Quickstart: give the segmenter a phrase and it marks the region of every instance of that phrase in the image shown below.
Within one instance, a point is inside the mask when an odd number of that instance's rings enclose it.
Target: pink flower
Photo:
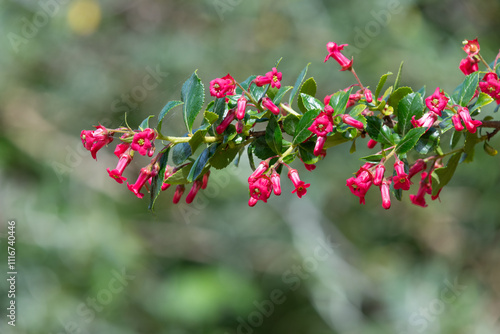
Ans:
[[[331,117],[332,116],[334,112],[334,108],[329,105],[325,105],[324,112],[327,115]]]
[[[469,57],[471,57],[478,54],[480,50],[480,46],[478,42],[477,38],[473,40],[467,40],[463,41],[464,47],[463,45],[463,50],[467,53]]]
[[[306,169],[306,170],[311,171],[312,171],[316,169],[316,165],[314,164],[310,164],[304,163],[304,165]]]
[[[442,110],[444,110],[449,100],[445,95],[444,92],[440,91],[440,87],[437,87],[433,95],[430,96],[425,99],[426,106],[430,109],[429,110],[435,113],[439,116],[442,116]]]
[[[130,146],[130,143],[121,143],[116,146],[114,153],[117,157],[121,157],[121,155],[127,151]]]
[[[451,118],[456,131],[462,131],[464,128],[464,126],[462,125],[460,116],[457,114],[456,114],[451,117]]]
[[[269,166],[269,161],[267,160],[263,160],[265,161],[262,161],[252,174],[249,176],[248,181],[250,183],[254,181],[266,172]]]
[[[468,57],[467,57],[463,59],[462,60],[459,65],[459,69],[465,74],[463,75],[468,75],[477,71],[478,71],[478,61],[472,59]]]
[[[425,172],[422,172],[418,191],[416,195],[410,195],[410,199],[413,204],[416,205],[423,207],[427,207],[426,201],[425,200],[425,196],[427,193],[431,193],[431,186],[427,176],[431,174],[429,174]]]
[[[88,130],[82,130],[81,137],[82,143],[86,149],[90,151],[93,158],[96,159],[96,154],[100,149],[113,141],[113,132],[108,130],[104,126],[100,125],[96,126],[96,130],[92,131]]]
[[[206,188],[208,184],[208,180],[210,175],[210,171],[208,171],[208,172],[204,174],[202,180],[202,184],[201,189],[206,189]]]
[[[230,110],[222,122],[217,126],[216,131],[218,134],[222,134],[227,128],[234,119],[235,117],[235,112],[234,110]]]
[[[177,169],[170,167],[172,166],[167,165],[165,169],[165,171],[163,181],[161,188],[161,191],[164,191],[168,189],[171,185],[171,184],[164,182],[177,171],[175,170]]]
[[[383,164],[379,164],[375,167],[375,171],[373,180],[373,184],[377,186],[380,186],[384,178],[385,168],[385,167]]]
[[[487,94],[494,99],[495,99],[497,104],[500,104],[500,82],[496,73],[490,72],[489,72],[483,77],[483,81],[479,82],[479,87],[481,91]]]
[[[370,168],[370,165],[365,165],[360,168],[356,174],[356,177],[352,177],[346,180],[346,184],[349,188],[352,193],[360,199],[360,204],[365,204],[365,196],[372,184],[373,177],[371,173],[369,172],[367,168]]]
[[[326,95],[324,99],[324,105],[326,106],[330,104],[331,98],[334,95],[332,94],[330,95]]]
[[[388,182],[384,180],[380,186],[381,195],[382,199],[382,204],[383,208],[387,210],[391,207],[391,203],[390,196],[389,186]]]
[[[178,204],[185,190],[185,185],[181,184],[179,185],[177,185],[173,198],[173,202],[174,204]]]
[[[241,120],[245,117],[247,101],[243,93],[242,96],[238,99],[237,104],[236,118],[239,120]]]
[[[131,161],[132,160],[131,151],[132,150],[128,149],[124,152],[123,152],[119,159],[118,163],[115,169],[111,170],[108,167],[107,169],[109,176],[115,179],[118,183],[122,184],[123,182],[127,180],[127,178],[123,177],[122,174]]]
[[[393,177],[394,187],[395,190],[400,189],[405,190],[409,190],[411,183],[409,179],[407,174],[405,172],[404,162],[400,160],[399,160],[394,164],[394,168],[395,170],[397,175]]]
[[[135,134],[131,145],[132,150],[137,151],[139,154],[144,155],[148,154],[149,155],[150,150],[153,146],[152,141],[154,141],[156,134],[152,129],[148,128],[144,130]]]
[[[372,93],[369,89],[365,89],[364,91],[364,95],[367,103],[371,103],[373,100]]]
[[[229,74],[228,73],[225,77],[213,79],[210,83],[210,94],[215,97],[220,98],[227,96],[234,95],[236,84],[234,78]]]
[[[333,121],[330,115],[329,117],[325,112],[321,112],[315,119],[312,124],[308,129],[310,131],[319,136],[326,136],[329,132],[333,131]]]
[[[348,46],[348,44],[337,45],[337,44],[333,42],[329,42],[326,46],[328,53],[324,61],[325,62],[330,58],[332,58],[338,62],[341,67],[341,71],[350,70],[351,70],[353,62],[352,58],[351,60],[350,60],[341,53],[341,52],[345,46]]]
[[[364,124],[361,122],[357,120],[356,120],[349,115],[347,114],[343,114],[342,116],[342,120],[344,123],[360,130],[363,130],[364,128]]]
[[[280,112],[279,106],[278,108],[269,97],[264,97],[262,101],[262,106],[266,109],[270,110],[274,115],[278,115]]]
[[[301,181],[299,177],[298,172],[296,169],[290,169],[288,173],[288,177],[292,182],[296,189],[291,192],[293,193],[297,193],[297,196],[300,198],[307,193],[307,189],[310,185],[311,184],[306,184],[302,181]]]
[[[273,191],[276,196],[279,196],[281,193],[280,176],[276,171],[273,171],[272,175],[271,173],[271,180],[273,188]]]
[[[249,181],[249,186],[250,196],[256,200],[261,200],[266,203],[271,194],[273,186],[271,181],[269,177],[265,175],[261,175],[256,179]]]
[[[371,139],[367,142],[367,146],[369,149],[373,149],[378,143],[378,142],[372,139]]]
[[[317,138],[313,152],[313,153],[315,156],[319,156],[322,154],[324,145],[326,141],[327,137],[325,136],[318,136]]]
[[[415,120],[415,116],[412,116],[411,122],[414,127],[416,128],[420,127],[424,127],[428,129],[432,126],[437,119],[438,115],[432,112],[428,112],[423,115],[419,120]]]
[[[128,189],[132,191],[137,197],[142,199],[144,196],[144,194],[140,193],[141,189],[144,185],[151,177],[156,175],[158,171],[156,170],[152,170],[150,166],[150,168],[145,167],[147,168],[142,168],[135,184],[129,184],[127,181],[127,185]]]
[[[417,159],[414,164],[409,168],[408,177],[410,179],[415,175],[423,170],[427,168],[426,162],[422,159]]]
[[[355,105],[355,103],[359,101],[363,96],[360,92],[360,91],[357,92],[353,94],[350,94],[348,102],[346,106],[346,108],[348,108],[354,105]],[[348,88],[347,88],[343,90],[346,91],[348,91]]]
[[[260,87],[269,84],[273,87],[279,89],[281,88],[282,73],[277,71],[276,67],[272,67],[272,71],[268,72],[265,76],[257,76],[255,80],[254,81],[256,85]]]
[[[192,203],[196,195],[201,187],[203,182],[200,180],[195,180],[187,196],[186,197],[186,203],[188,204]]]
[[[482,125],[482,122],[478,120],[472,120],[469,112],[468,108],[464,107],[459,107],[458,112],[458,114],[462,120],[464,122],[465,126],[470,133],[475,133],[477,129],[478,126]]]

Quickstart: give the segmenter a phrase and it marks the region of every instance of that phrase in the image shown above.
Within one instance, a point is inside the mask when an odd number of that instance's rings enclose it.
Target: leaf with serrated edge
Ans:
[[[295,145],[301,143],[307,139],[308,137],[312,135],[311,131],[308,130],[308,127],[310,127],[314,120],[319,114],[322,111],[318,109],[314,110],[307,111],[304,115],[303,115],[298,124],[296,128],[295,135],[293,140],[293,144]]]
[[[300,100],[301,100],[306,111],[317,109],[322,109],[323,111],[324,107],[323,103],[314,97],[307,94],[301,93],[300,96]]]
[[[425,133],[427,129],[425,128],[415,128],[408,131],[408,132],[401,140],[396,147],[396,153],[399,154],[403,154],[411,150],[416,144],[421,136]]]
[[[309,62],[303,70],[302,70],[297,79],[294,86],[289,99],[289,104],[292,105],[294,99],[297,94],[302,83],[307,73],[308,68],[310,64]]]
[[[181,99],[183,103],[183,113],[184,121],[189,133],[191,133],[193,125],[197,115],[201,110],[203,106],[205,97],[204,86],[200,79],[195,71],[187,81],[183,85],[181,91]]]
[[[383,88],[383,87],[387,80],[388,76],[392,75],[394,73],[390,72],[385,73],[387,74],[382,75],[380,79],[378,84],[377,85],[375,92],[375,96],[377,99],[379,95]]]
[[[280,154],[281,153],[282,145],[282,133],[279,125],[275,116],[273,115],[272,115],[269,120],[266,130],[265,138],[268,145],[276,154]]]
[[[278,106],[281,102],[284,96],[287,92],[293,88],[292,86],[285,86],[280,88],[274,98],[272,99],[274,104]]]
[[[307,110],[304,105],[302,100],[300,97],[301,94],[306,94],[313,97],[315,96],[317,88],[317,85],[313,77],[306,79],[301,88],[299,93],[299,97],[297,102],[299,109],[304,114]]]
[[[170,150],[170,146],[168,146],[161,151],[162,155],[158,162],[159,164],[159,169],[158,174],[153,177],[151,181],[151,185],[150,194],[151,194],[150,203],[148,209],[153,211],[155,202],[158,197],[160,192],[164,181],[165,172],[167,164],[169,152]]]
[[[413,127],[411,123],[412,116],[415,116],[415,120],[421,118],[423,111],[425,107],[423,100],[419,93],[411,93],[402,98],[399,102],[398,107],[398,133],[404,136],[409,130]]]
[[[227,145],[220,145],[217,149],[214,155],[209,160],[210,165],[216,169],[222,169],[226,167],[233,161],[236,156],[240,151],[242,147],[238,146],[231,148]]]
[[[202,152],[194,162],[187,177],[187,182],[192,182],[195,180],[206,171],[208,160],[215,154],[217,147],[218,143],[213,143],[204,150]]]
[[[184,103],[180,101],[169,101],[162,109],[159,114],[158,119],[158,124],[157,129],[161,134],[162,123],[164,118],[168,112],[177,106],[181,105]]]

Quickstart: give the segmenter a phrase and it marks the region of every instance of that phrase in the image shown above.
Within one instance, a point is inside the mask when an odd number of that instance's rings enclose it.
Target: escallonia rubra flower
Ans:
[[[352,69],[353,59],[349,60],[346,56],[342,54],[342,51],[345,46],[349,46],[346,44],[339,45],[333,42],[330,42],[326,45],[328,53],[324,61],[325,63],[328,59],[332,58],[338,62],[341,67],[341,71],[350,70]]]

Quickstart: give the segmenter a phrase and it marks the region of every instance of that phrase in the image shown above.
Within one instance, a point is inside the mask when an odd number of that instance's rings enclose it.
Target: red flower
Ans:
[[[382,204],[383,208],[387,210],[388,209],[391,207],[390,193],[389,188],[389,184],[388,182],[384,180],[380,186],[381,195],[382,199]]]
[[[131,145],[132,150],[137,151],[139,154],[144,155],[148,154],[152,151],[149,150],[153,147],[152,142],[155,138],[156,137],[156,133],[152,129],[148,128],[144,130],[135,134]]]
[[[222,122],[217,126],[216,131],[218,134],[222,134],[227,128],[234,119],[235,117],[235,112],[234,110],[230,110]]]
[[[273,87],[279,89],[281,88],[282,73],[277,71],[276,67],[272,67],[272,71],[268,72],[265,76],[257,76],[255,80],[254,81],[256,85],[260,87],[269,84]]]
[[[279,106],[278,108],[269,97],[264,97],[262,101],[262,106],[266,109],[270,110],[274,115],[278,115],[280,112]]]
[[[248,181],[250,183],[254,181],[266,172],[269,166],[269,164],[268,160],[263,160],[265,161],[262,161],[252,174],[249,176]]]
[[[239,120],[241,120],[245,117],[246,107],[247,101],[243,93],[242,96],[238,99],[237,104],[236,118]]]
[[[463,122],[464,122],[465,126],[470,133],[475,133],[477,129],[477,127],[481,125],[482,123],[481,121],[477,120],[472,120],[469,112],[468,108],[464,107],[460,107],[458,110],[458,114]]]
[[[378,142],[372,139],[371,139],[367,142],[367,146],[369,149],[373,149],[378,143]]]
[[[161,191],[164,191],[168,189],[171,185],[171,184],[164,182],[177,171],[175,170],[177,169],[170,167],[172,166],[167,165],[165,169],[165,171],[163,181],[161,188]]]
[[[204,174],[202,180],[202,184],[201,189],[206,189],[208,182],[209,177],[210,175],[210,171],[208,171],[208,172]]]
[[[288,177],[292,182],[296,189],[291,192],[293,193],[297,193],[297,196],[300,198],[307,193],[307,189],[310,185],[311,184],[306,184],[302,181],[301,181],[299,177],[298,172],[296,169],[290,169],[288,173]]]
[[[281,193],[280,176],[276,171],[273,171],[272,175],[271,173],[271,180],[273,188],[273,191],[276,196],[279,196]]]
[[[90,151],[93,158],[96,159],[96,154],[100,149],[113,141],[113,132],[108,130],[104,126],[100,125],[96,126],[96,130],[92,131],[88,130],[82,130],[81,137],[82,143],[86,149]]]
[[[351,60],[350,60],[341,53],[341,52],[345,46],[348,46],[348,44],[337,45],[337,44],[333,42],[329,42],[326,46],[329,53],[326,57],[324,61],[325,62],[330,58],[332,58],[338,62],[341,67],[341,71],[350,70],[351,70],[353,62],[352,58]]]
[[[411,183],[408,177],[408,174],[405,173],[404,162],[400,160],[399,160],[394,164],[394,168],[395,170],[397,175],[393,177],[394,187],[395,190],[400,189],[405,190],[409,190]]]
[[[369,89],[365,89],[364,91],[364,95],[367,103],[371,103],[373,100],[372,93]]]
[[[479,67],[478,66],[478,61],[475,60],[468,57],[466,57],[460,62],[459,69],[465,74],[463,75],[468,75],[477,71],[478,71]]]
[[[318,136],[317,139],[313,152],[313,153],[315,156],[319,156],[322,154],[324,145],[326,141],[327,137],[325,136]]]
[[[366,164],[360,168],[356,174],[356,177],[352,177],[346,180],[346,184],[349,188],[352,193],[360,198],[360,204],[365,204],[365,196],[372,184],[373,177],[371,173],[369,172],[367,168],[370,168],[371,165]]]
[[[321,112],[315,119],[311,126],[307,129],[310,131],[319,136],[326,136],[329,132],[333,131],[333,122],[332,117],[325,113],[326,112]]]
[[[490,72],[489,72],[483,77],[483,81],[479,82],[479,86],[482,92],[486,93],[487,94],[494,99],[495,99],[497,104],[500,104],[500,82],[496,73]]]
[[[229,74],[228,73],[225,77],[213,79],[210,83],[210,94],[215,97],[220,98],[230,95],[234,95],[235,90],[236,88],[236,84],[234,78]]]
[[[132,191],[137,197],[142,199],[144,196],[144,194],[140,193],[141,189],[147,181],[158,173],[157,165],[155,165],[155,168],[150,168],[152,167],[146,168],[142,168],[138,177],[135,184],[129,184],[127,181],[127,185],[128,189]]]
[[[422,159],[417,159],[414,164],[409,168],[408,177],[410,179],[415,175],[423,170],[427,168],[426,162]]]
[[[115,169],[111,170],[108,167],[107,169],[109,176],[115,179],[118,183],[122,184],[123,182],[127,180],[127,178],[123,177],[122,174],[132,159],[131,151],[132,150],[128,149],[124,152],[123,152],[119,159],[118,163]]]
[[[192,203],[196,195],[201,187],[203,183],[201,180],[195,180],[186,198],[186,203],[188,204]]]
[[[375,171],[373,180],[373,184],[377,186],[380,186],[384,178],[385,168],[385,167],[383,164],[379,164],[375,167]]]
[[[310,164],[304,163],[304,165],[306,169],[306,170],[311,171],[312,171],[316,169],[316,165],[314,164]]]
[[[173,198],[173,203],[176,204],[179,202],[185,190],[185,185],[181,184],[179,185],[177,185]]]
[[[440,87],[437,87],[433,95],[430,96],[425,99],[426,106],[433,112],[437,114],[438,116],[442,116],[442,111],[446,106],[449,100],[450,99],[445,96],[444,92],[440,91]]]
[[[127,151],[130,146],[130,143],[121,143],[117,145],[114,152],[115,155],[120,158],[123,153],[125,153],[125,151]]]
[[[464,126],[462,125],[460,116],[457,114],[456,114],[451,117],[451,118],[456,131],[462,131],[464,128]]]
[[[415,120],[415,116],[412,116],[411,122],[414,127],[424,127],[428,129],[432,126],[437,119],[438,115],[432,112],[428,112],[423,115],[419,120]]]
[[[478,42],[477,38],[473,40],[467,40],[463,41],[464,47],[463,45],[463,49],[468,55],[470,57],[474,56],[478,54],[480,50],[480,46]]]
[[[256,200],[261,200],[266,203],[271,194],[273,186],[271,181],[269,177],[265,175],[262,175],[256,179],[249,181],[250,196]]]
[[[364,128],[364,124],[361,122],[357,120],[356,120],[349,115],[347,114],[343,114],[342,116],[342,120],[344,123],[360,130],[363,130]]]

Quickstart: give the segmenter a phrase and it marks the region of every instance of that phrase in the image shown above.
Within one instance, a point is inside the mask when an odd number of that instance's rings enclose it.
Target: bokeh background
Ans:
[[[111,148],[99,151],[97,163],[81,146],[80,131],[99,123],[115,127],[123,124],[125,110],[130,124],[136,124],[150,114],[157,114],[168,100],[179,99],[181,85],[195,69],[204,82],[230,73],[238,80],[268,71],[280,57],[284,83],[292,85],[301,69],[310,61],[309,75],[317,80],[320,98],[354,83],[349,73],[339,72],[336,62],[323,64],[328,40],[351,44],[346,50],[365,85],[376,86],[379,76],[389,71],[396,73],[401,61],[405,61],[402,83],[418,89],[424,85],[432,92],[437,85],[450,92],[464,77],[457,67],[463,56],[461,40],[479,37],[483,56],[492,61],[500,46],[500,3],[495,0],[454,0],[306,1],[218,0],[186,1],[6,0],[1,4],[0,93],[0,262],[6,277],[7,220],[17,222],[17,327],[7,326],[7,281],[0,279],[0,333],[160,333],[177,334],[200,333],[306,333],[311,334],[498,333],[500,329],[500,253],[499,158],[487,156],[479,146],[474,163],[460,165],[453,181],[442,191],[441,198],[424,209],[411,205],[407,196],[388,211],[382,209],[378,192],[371,191],[363,207],[344,184],[360,164],[358,158],[367,152],[360,144],[352,156],[348,147],[334,148],[312,173],[297,165],[302,178],[311,184],[307,196],[299,200],[285,180],[283,195],[249,209],[246,179],[251,170],[244,159],[239,167],[213,173],[209,187],[192,206],[171,204],[173,190],[162,193],[154,213],[147,212],[147,200],[139,200],[126,189],[109,178],[105,169],[117,163]],[[170,116],[164,131],[181,136],[183,127],[179,111]],[[127,170],[132,180],[145,160],[136,159]],[[491,145],[500,147],[499,137]]]

